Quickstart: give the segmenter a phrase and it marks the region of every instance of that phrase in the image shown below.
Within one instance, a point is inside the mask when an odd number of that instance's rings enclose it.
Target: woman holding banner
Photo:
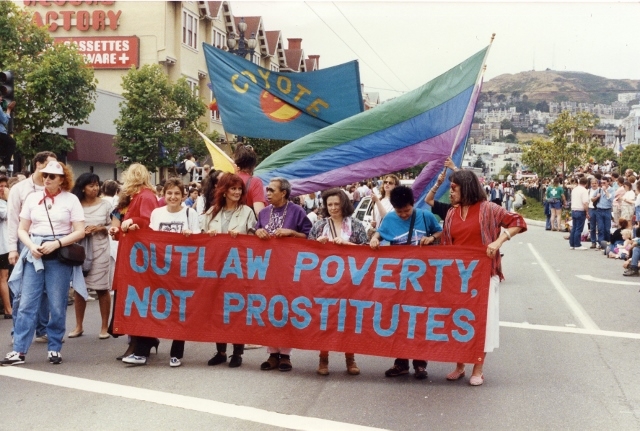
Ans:
[[[323,207],[322,209],[324,218],[316,222],[308,235],[308,239],[317,241],[324,244],[328,243],[332,243],[336,245],[358,245],[367,244],[368,238],[364,227],[361,222],[351,217],[354,210],[345,192],[338,188],[332,188],[322,193]],[[321,375],[328,375],[329,371],[328,367],[329,355],[329,351],[321,351],[317,373]],[[355,361],[353,353],[345,353],[346,365],[348,374],[353,375],[358,375],[360,371]]]
[[[152,211],[159,206],[153,187],[150,182],[149,172],[143,164],[133,163],[123,174],[123,185],[117,208],[113,212],[112,226],[109,230],[109,234],[117,241],[120,235],[129,231],[148,227]],[[128,348],[124,354],[116,359],[127,359],[126,363],[142,364],[146,363],[146,359],[149,355],[152,347],[158,348],[159,342],[157,338],[132,336]],[[109,332],[114,337],[119,335],[113,333],[113,319],[116,314],[115,310],[117,306],[117,290],[114,290],[114,310]]]
[[[453,173],[449,178],[451,183],[450,192],[450,201],[453,206],[448,212],[445,219],[442,240],[442,245],[471,246],[477,246],[486,247],[486,254],[492,261],[488,300],[485,346],[484,351],[489,353],[499,346],[499,304],[498,287],[500,280],[504,278],[501,269],[501,258],[499,249],[503,243],[509,240],[518,233],[526,231],[527,227],[523,218],[518,213],[509,213],[502,207],[486,200],[486,194],[476,175],[471,170],[460,170]],[[483,361],[474,365],[470,381],[471,386],[478,386],[483,384]],[[447,375],[447,380],[457,380],[465,376],[465,363],[458,363],[455,370]]]
[[[242,177],[227,172],[221,177],[215,190],[215,197],[213,206],[205,213],[202,225],[202,230],[212,236],[219,234],[228,234],[234,239],[238,234],[245,235],[253,235],[256,219],[252,208],[241,203],[246,195],[246,189]],[[227,361],[227,343],[216,343],[217,354],[208,361],[209,366],[217,365]],[[244,350],[244,344],[233,344],[233,353],[229,362],[229,368],[241,367]]]
[[[290,237],[307,238],[312,225],[303,208],[290,202],[291,186],[289,181],[280,177],[272,178],[266,189],[267,193],[267,198],[270,204],[259,213],[256,228],[256,236],[261,239],[268,240],[273,237],[279,238]],[[278,369],[283,372],[290,371],[292,367],[290,358],[291,348],[269,346],[266,351],[270,354],[269,359],[261,364],[261,370],[269,370]]]
[[[152,230],[177,233],[182,233],[186,238],[193,234],[200,234],[200,230],[197,213],[195,209],[188,207],[183,207],[182,202],[184,195],[184,187],[180,178],[170,178],[165,183],[163,190],[163,196],[167,205],[153,210],[151,214],[149,226]],[[173,340],[170,353],[170,360],[169,364],[172,368],[181,366],[181,360],[183,357],[185,341],[180,340]],[[126,357],[123,362],[131,363]],[[143,361],[146,363],[146,356]]]

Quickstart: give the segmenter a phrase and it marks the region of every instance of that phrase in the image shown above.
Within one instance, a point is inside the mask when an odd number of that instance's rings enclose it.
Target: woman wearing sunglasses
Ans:
[[[61,347],[65,330],[68,292],[71,280],[77,292],[86,294],[86,288],[80,267],[70,266],[58,260],[58,249],[81,240],[85,236],[84,213],[81,204],[77,197],[68,191],[73,187],[73,175],[70,169],[60,162],[50,161],[41,172],[44,183],[44,191],[33,193],[27,197],[20,213],[20,222],[18,232],[19,239],[25,245],[19,258],[9,281],[10,286],[15,283],[22,286],[22,293],[15,323],[13,349],[0,363],[4,365],[16,365],[24,363],[26,355],[33,339],[41,297],[46,292],[50,313],[49,321],[47,325],[48,345],[47,358],[51,364],[62,364]]]
[[[391,192],[396,186],[400,185],[400,180],[396,175],[390,174],[384,177],[381,193],[379,198],[376,193],[372,193],[372,201],[374,202],[372,227],[375,228],[379,227],[382,220],[387,213],[394,209],[390,202],[389,197]]]

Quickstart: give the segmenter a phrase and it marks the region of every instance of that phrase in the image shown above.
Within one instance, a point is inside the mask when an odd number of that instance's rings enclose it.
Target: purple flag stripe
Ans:
[[[374,175],[380,175],[411,167],[435,159],[444,159],[451,154],[451,146],[460,125],[458,125],[441,134],[407,147],[370,159],[359,162],[313,176],[300,179],[290,179],[293,196],[309,193],[319,190],[325,190],[331,187],[341,186],[368,178]]]
[[[481,84],[476,86],[466,110],[461,125],[461,132],[457,138],[457,142],[453,142],[455,138],[455,135],[450,144],[448,154],[441,159],[432,159],[417,177],[412,187],[415,198],[421,196],[423,191],[442,170],[444,167],[444,162],[447,156],[452,155],[459,145],[463,144],[465,140],[472,123],[477,101],[481,88]]]

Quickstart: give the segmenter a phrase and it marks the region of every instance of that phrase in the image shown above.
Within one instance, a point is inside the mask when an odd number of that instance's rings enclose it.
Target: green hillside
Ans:
[[[640,80],[620,79],[610,79],[583,72],[570,72],[546,70],[547,71],[531,71],[514,74],[506,74],[500,75],[484,83],[482,92],[496,96],[500,94],[510,97],[515,91],[521,95],[526,95],[531,102],[548,101],[565,101],[600,103],[609,104],[616,100],[618,93],[633,92],[640,92]]]

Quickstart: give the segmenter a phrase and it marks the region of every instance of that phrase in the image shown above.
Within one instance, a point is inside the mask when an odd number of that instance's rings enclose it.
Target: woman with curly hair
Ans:
[[[73,175],[70,169],[60,162],[51,161],[40,172],[44,181],[44,191],[31,193],[25,201],[20,213],[20,222],[18,232],[19,239],[25,246],[22,251],[9,281],[10,286],[15,283],[21,287],[21,297],[15,323],[13,349],[0,363],[4,365],[15,365],[24,363],[26,354],[33,340],[41,298],[46,293],[50,315],[46,332],[48,336],[48,361],[53,364],[62,364],[61,349],[65,331],[68,290],[72,280],[75,289],[86,297],[86,288],[82,274],[81,267],[69,265],[58,260],[59,249],[81,240],[85,236],[84,213],[78,197],[69,192],[73,185]]]
[[[362,245],[369,241],[364,227],[360,221],[351,217],[354,210],[345,192],[338,188],[333,188],[322,192],[323,208],[323,218],[314,224],[308,236],[308,240],[315,240],[323,244],[332,243],[338,245]],[[321,375],[328,375],[329,351],[320,351],[317,373]],[[361,372],[355,361],[354,353],[345,353],[347,372],[351,375],[357,375]]]
[[[159,206],[153,187],[150,182],[149,173],[145,166],[135,162],[122,174],[123,184],[117,207],[113,214],[112,226],[109,230],[110,235],[117,240],[121,233],[126,233],[130,230],[135,230],[149,227],[150,219],[152,211]],[[152,347],[157,348],[160,341],[156,338],[132,336],[127,350],[119,359],[126,363],[138,365],[145,364]],[[114,315],[115,317],[117,303],[116,299],[117,289],[114,293]],[[117,336],[113,331],[113,315],[109,332],[113,337]]]
[[[240,176],[226,172],[221,178],[216,188],[214,204],[206,213],[201,227],[202,231],[212,236],[219,234],[229,234],[233,239],[238,235],[253,235],[256,219],[253,209],[246,205],[242,204],[246,194],[245,184]],[[227,343],[216,343],[217,353],[207,363],[211,366],[227,362]],[[228,366],[232,368],[239,367],[242,363],[242,356],[244,352],[244,344],[233,344],[233,352]]]
[[[389,174],[384,177],[382,189],[379,198],[376,193],[372,193],[371,198],[374,203],[373,214],[373,221],[371,224],[373,228],[379,227],[381,222],[385,215],[393,209],[389,199],[390,193],[395,187],[400,185],[400,180],[395,174]]]

